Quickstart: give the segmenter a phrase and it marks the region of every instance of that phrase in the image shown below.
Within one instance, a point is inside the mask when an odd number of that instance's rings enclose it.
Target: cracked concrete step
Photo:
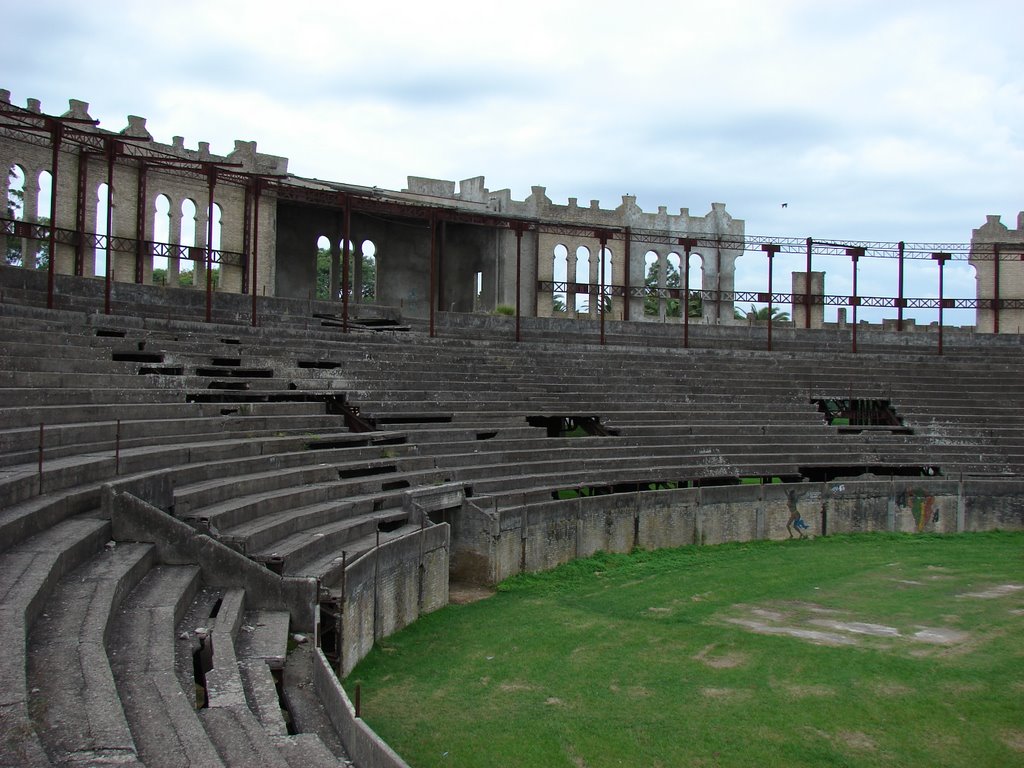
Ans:
[[[27,680],[27,647],[31,627],[41,614],[52,591],[63,576],[102,549],[110,534],[109,522],[96,519],[76,518],[61,522],[11,547],[0,555],[0,644],[5,650],[0,659],[0,765],[50,765],[29,715],[29,692]]]
[[[28,657],[30,704],[37,730],[50,756],[56,763],[80,765],[130,764],[137,760],[136,748],[121,706],[106,653],[105,642],[111,616],[124,597],[156,562],[155,550],[150,544],[110,543],[103,551],[61,579],[31,633]]]
[[[178,624],[198,589],[200,571],[196,566],[164,566],[153,568],[126,599],[117,613],[108,647],[108,654],[119,694],[140,758],[150,768],[187,768],[198,765],[220,767],[223,763],[198,718],[195,706],[195,691],[183,689],[175,665],[175,634]]]

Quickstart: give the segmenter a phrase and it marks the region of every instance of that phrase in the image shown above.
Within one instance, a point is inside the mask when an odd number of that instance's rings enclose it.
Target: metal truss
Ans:
[[[842,295],[810,295],[810,304],[841,307],[850,306],[878,308],[942,309],[1024,309],[1024,299],[998,299],[953,298],[911,298],[854,296]],[[537,286],[538,293],[553,294],[623,297],[626,293],[625,286],[559,281],[538,281]],[[769,304],[769,294],[765,292],[737,291],[690,290],[688,295],[708,303],[752,303]],[[684,291],[680,288],[657,288],[641,286],[630,286],[628,295],[632,298],[682,299]],[[773,293],[770,298],[773,305],[807,305],[806,294]]]

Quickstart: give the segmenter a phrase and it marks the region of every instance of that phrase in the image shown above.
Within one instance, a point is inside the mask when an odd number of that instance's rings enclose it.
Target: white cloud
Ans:
[[[636,194],[642,207],[706,212],[712,201],[724,201],[751,233],[875,240],[964,241],[989,212],[1011,221],[1024,205],[1018,181],[1024,166],[1024,92],[1020,84],[1024,8],[1017,2],[916,2],[782,0],[770,3],[635,0],[629,4],[521,1],[510,7],[467,2],[328,3],[294,0],[284,6],[264,0],[189,1],[171,6],[113,0],[90,3],[40,0],[6,9],[7,27],[37,33],[7,36],[6,81],[15,103],[39,96],[46,111],[61,113],[69,97],[87,100],[106,128],[121,129],[128,113],[144,115],[158,141],[184,134],[188,145],[210,140],[214,152],[229,152],[234,138],[257,140],[261,151],[288,156],[296,173],[384,187],[402,187],[407,175],[486,176],[490,188],[508,187],[521,199],[533,184],[545,185],[556,200],[600,198],[604,206],[616,206],[624,193]],[[888,278],[887,266],[861,270],[867,285],[873,272]],[[960,276],[951,280],[969,295],[974,288]]]

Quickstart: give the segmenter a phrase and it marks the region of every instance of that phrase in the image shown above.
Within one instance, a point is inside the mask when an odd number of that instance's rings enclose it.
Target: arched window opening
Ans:
[[[590,250],[585,246],[579,246],[576,251],[576,261],[575,282],[582,284],[590,284]],[[588,294],[575,293],[574,309],[578,312],[588,312],[590,298]]]
[[[362,243],[360,250],[361,256],[361,278],[360,283],[361,295],[363,299],[376,299],[378,294],[377,285],[377,269],[376,246],[371,240],[367,240]]]
[[[317,299],[325,300],[330,298],[331,272],[331,240],[326,236],[322,235],[317,238],[316,265],[316,280],[315,295]]]
[[[610,248],[604,247],[601,252],[601,261],[599,267],[598,280],[605,288],[605,292],[602,300],[600,304],[600,311],[605,312],[610,312],[612,305],[611,295],[608,286],[614,285],[613,262],[613,255]],[[599,271],[603,267],[603,275]]]
[[[51,204],[52,174],[45,170],[40,172],[37,181],[39,190],[36,204],[35,219],[38,223],[46,225],[51,224]],[[42,269],[47,268],[49,261],[49,240],[45,238],[34,242],[35,250],[35,267]]]
[[[170,214],[171,208],[170,199],[164,194],[159,194],[154,201],[154,208],[152,236],[154,244],[168,244],[170,240]],[[161,255],[153,255],[153,275],[152,280],[155,285],[167,285],[168,257]],[[161,253],[163,249],[158,246],[154,246],[153,253]]]
[[[6,186],[6,207],[4,215],[7,219],[20,220],[24,218],[24,197],[25,177],[24,170],[15,163],[8,170]],[[11,265],[18,266],[23,264],[23,241],[10,236],[6,241],[4,251],[4,262]]]
[[[688,300],[689,313],[690,317],[701,317],[703,314],[703,304],[701,292],[703,288],[703,257],[699,254],[691,253],[689,257],[688,272],[688,285],[690,293]]]
[[[660,257],[655,251],[649,250],[644,254],[645,274],[645,285],[646,291],[644,299],[644,315],[649,316],[657,316],[659,312],[659,299],[656,292],[659,287],[660,271]]]
[[[557,244],[553,250],[553,275],[552,279],[554,283],[565,283],[568,279],[567,273],[568,267],[568,250],[564,244]],[[552,295],[553,307],[553,311],[557,313],[566,312],[568,308],[567,294],[562,291],[553,291]]]
[[[678,253],[672,252],[666,257],[665,282],[665,287],[669,289],[680,289],[682,286],[681,263],[681,258]],[[682,317],[681,307],[682,303],[680,299],[674,298],[670,298],[666,300],[666,306],[665,313],[667,317],[673,317],[678,318]]]
[[[97,276],[105,276],[107,272],[107,262],[108,252],[106,247],[108,210],[108,187],[106,183],[101,183],[97,188],[96,213],[96,230],[97,240],[104,244],[95,248],[93,274]],[[109,258],[113,258],[112,251]],[[111,270],[114,265],[110,264]]]
[[[483,294],[483,271],[478,271],[473,274],[473,311],[476,312],[482,310]]]
[[[195,260],[198,254],[195,253],[196,239],[196,219],[197,207],[194,201],[190,199],[184,199],[181,205],[181,218],[179,234],[179,242],[183,249],[187,248],[188,258],[192,262],[186,267],[179,263],[179,277],[181,285],[185,286],[194,284],[196,271],[195,266]]]

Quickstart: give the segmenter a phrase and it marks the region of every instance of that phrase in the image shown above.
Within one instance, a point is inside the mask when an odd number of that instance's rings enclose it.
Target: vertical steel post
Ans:
[[[943,355],[943,320],[944,298],[944,286],[943,282],[944,276],[944,263],[952,256],[948,253],[939,252],[931,254],[932,258],[938,263],[939,269],[939,283],[938,287],[939,297],[938,340],[938,355]]]
[[[1000,291],[1000,272],[1001,252],[999,244],[995,243],[993,247],[994,270],[993,275],[994,280],[993,313],[993,333],[1000,334],[1000,306],[1001,302]]]
[[[515,340],[517,344],[521,341],[521,284],[522,278],[521,265],[521,244],[523,232],[521,225],[515,224],[516,250],[516,294],[515,311],[516,315],[515,320]]]
[[[48,238],[48,273],[47,308],[52,310],[54,303],[56,248],[57,202],[59,153],[62,135],[62,127],[60,122],[54,120],[51,124],[51,141],[52,145],[51,168],[50,213],[50,220]]]
[[[623,321],[629,321],[630,317],[631,289],[630,277],[631,261],[631,227],[625,227],[624,258],[624,294],[623,317]]]
[[[213,266],[213,228],[214,206],[214,195],[216,180],[216,167],[211,167],[208,171],[208,200],[207,225],[206,272],[206,298],[205,319],[207,323],[212,321]]]
[[[765,252],[768,259],[768,301],[767,350],[772,352],[773,316],[773,258],[780,251],[780,246],[776,244],[767,243],[762,245],[762,250]]]
[[[599,282],[598,307],[600,330],[600,345],[605,345],[606,338],[605,333],[605,253],[607,241],[607,232],[599,232]]]
[[[351,200],[347,192],[343,199],[344,208],[343,221],[342,277],[343,311],[343,333],[348,333],[349,317],[350,270],[351,266]]]
[[[860,258],[865,255],[865,248],[847,248],[846,253],[851,257],[853,274],[852,285],[852,295],[850,300],[852,308],[852,352],[857,354],[857,328],[858,324],[857,311],[859,304],[859,298],[857,294],[857,281],[858,263]]]
[[[79,152],[77,178],[76,223],[76,237],[74,274],[80,277],[85,275],[85,258],[86,238],[85,231],[86,213],[85,200],[87,196],[88,178],[88,163],[89,155],[85,152]]]
[[[692,238],[679,238],[678,243],[684,247],[683,291],[682,306],[684,333],[684,348],[689,348],[689,274],[690,258],[692,249],[696,244],[696,240]]]
[[[244,208],[242,228],[243,237],[242,248],[243,255],[242,266],[243,271],[242,280],[242,294],[248,293],[252,276],[249,258],[252,241],[251,233],[252,221],[252,185],[246,183],[244,190]]]
[[[254,328],[257,324],[258,263],[259,231],[259,216],[261,197],[262,179],[258,177],[254,181],[253,233],[251,266],[250,270],[251,274],[250,282],[252,298],[251,324]]]
[[[106,228],[105,275],[104,314],[109,315],[111,311],[112,276],[111,272],[113,228],[113,180],[115,143],[113,139],[108,139],[106,143],[107,157],[107,195]]]
[[[904,272],[905,244],[903,240],[898,243],[898,296],[897,305],[898,309],[897,324],[897,332],[903,331],[904,291]]]
[[[805,311],[805,329],[811,328],[811,280],[812,262],[813,238],[809,237],[806,240],[806,258],[805,291],[804,301]]]
[[[437,280],[435,259],[436,255],[436,213],[432,211],[430,215],[429,225],[430,237],[430,275],[429,298],[429,338],[435,337],[435,322],[436,294]]]
[[[146,253],[146,220],[148,211],[147,198],[147,164],[144,160],[140,160],[138,169],[137,184],[136,217],[136,240],[134,277],[136,284],[142,284],[144,280],[144,260]]]

